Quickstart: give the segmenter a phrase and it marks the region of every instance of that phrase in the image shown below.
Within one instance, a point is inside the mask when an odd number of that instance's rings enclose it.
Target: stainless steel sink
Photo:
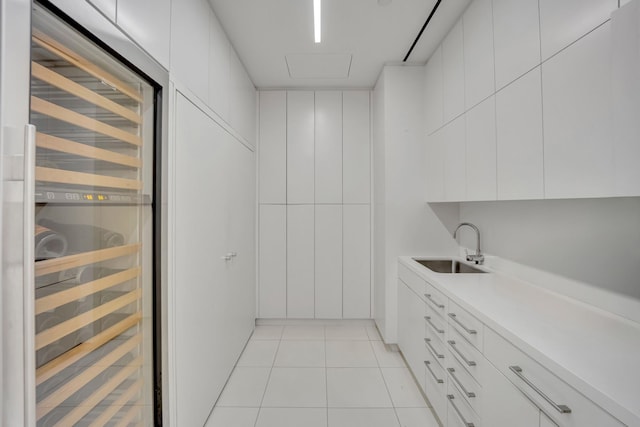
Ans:
[[[458,274],[459,273],[487,273],[484,271],[468,264],[463,263],[457,260],[451,259],[441,259],[437,260],[425,259],[420,259],[412,258],[418,263],[435,272],[440,273]]]

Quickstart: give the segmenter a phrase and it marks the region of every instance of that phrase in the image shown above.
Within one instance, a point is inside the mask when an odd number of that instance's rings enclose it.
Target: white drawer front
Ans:
[[[433,358],[430,354],[426,355],[424,363],[424,388],[425,394],[441,420],[446,426],[446,404],[447,382],[447,376],[443,367],[437,362]]]
[[[457,388],[451,383],[449,383],[447,391],[448,417],[448,427],[482,427],[481,420],[477,413],[471,409],[471,408],[461,396],[461,395]]]
[[[620,427],[624,425],[609,414],[513,345],[487,327],[486,333],[485,355],[516,387],[524,393],[556,423],[562,427],[582,427],[587,426],[610,427]]]
[[[424,293],[425,281],[423,280],[417,275],[404,265],[400,263],[398,265],[398,274],[400,279],[422,299],[424,299]]]
[[[482,322],[481,322],[468,312],[450,300],[447,315],[449,324],[453,326],[461,335],[482,352],[483,350],[483,345],[484,327]]]
[[[425,346],[428,352],[444,367],[445,365],[446,352],[446,348],[444,342],[439,338],[434,336],[434,334],[427,328],[427,335],[424,340]]]
[[[424,289],[423,296],[428,305],[437,313],[444,317],[445,317],[448,312],[449,307],[449,301],[447,297],[441,292],[436,289],[432,285],[425,281],[425,285]]]
[[[425,314],[424,319],[426,327],[426,330],[433,334],[432,336],[436,337],[444,342],[446,334],[447,327],[447,323],[442,317],[432,311],[429,306],[425,306]]]
[[[488,361],[478,350],[462,337],[458,331],[451,325],[449,325],[446,346],[449,353],[455,357],[459,362],[479,384],[483,384],[482,379],[483,378],[482,371],[486,368]]]
[[[474,411],[478,414],[482,413],[483,390],[481,386],[460,363],[457,358],[453,357],[449,354],[445,363],[447,374],[450,376],[448,380],[450,384],[454,384],[464,399]]]

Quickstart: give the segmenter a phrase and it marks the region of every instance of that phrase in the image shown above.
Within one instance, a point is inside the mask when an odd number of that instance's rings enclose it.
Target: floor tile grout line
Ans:
[[[329,386],[328,382],[327,349],[327,341],[326,326],[323,327],[325,339],[324,344],[324,357],[325,361],[324,365],[325,371],[325,389],[326,409],[326,427],[329,427],[329,405],[328,390]]]
[[[254,423],[254,427],[256,427],[262,410],[264,401],[271,377],[274,367],[275,363],[282,339],[279,339],[278,343],[274,357],[271,366],[267,380],[260,403],[258,408],[258,412]],[[281,337],[284,332],[284,327],[281,332]]]

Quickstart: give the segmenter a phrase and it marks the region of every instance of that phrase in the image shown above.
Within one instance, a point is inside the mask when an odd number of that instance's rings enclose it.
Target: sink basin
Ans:
[[[486,273],[486,272],[473,266],[461,262],[453,259],[441,259],[437,260],[425,259],[418,259],[414,258],[415,261],[429,269],[435,272],[440,273],[458,274],[459,273]]]

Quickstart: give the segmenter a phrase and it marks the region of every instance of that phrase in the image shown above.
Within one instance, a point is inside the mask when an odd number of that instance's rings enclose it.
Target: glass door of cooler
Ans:
[[[152,204],[154,177],[154,86],[108,54],[72,27],[36,5],[33,11],[31,95],[31,121],[36,127],[34,276],[35,304],[36,419],[39,426],[105,426],[153,425],[154,405],[153,227],[154,215]]]

